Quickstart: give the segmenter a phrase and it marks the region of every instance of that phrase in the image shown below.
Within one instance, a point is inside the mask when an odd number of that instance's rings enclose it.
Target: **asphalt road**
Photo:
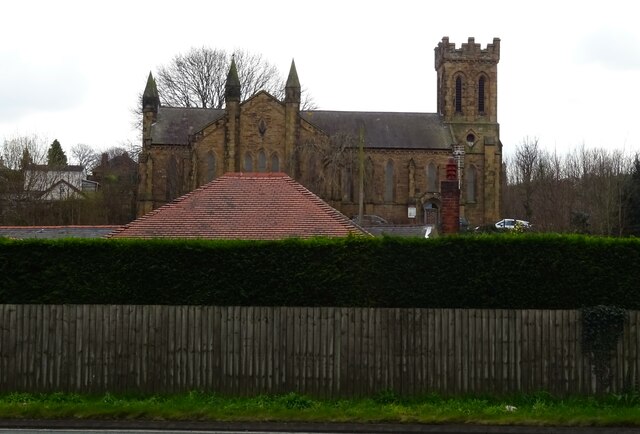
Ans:
[[[612,427],[525,427],[503,426],[459,425],[379,424],[298,423],[235,423],[213,422],[141,421],[42,420],[0,420],[0,433],[40,434],[49,433],[62,434],[97,433],[116,434],[166,434],[170,433],[227,434],[241,433],[246,434],[274,434],[278,433],[317,434],[343,433],[366,434],[396,433],[467,434],[600,434],[608,433],[625,434],[640,434],[640,428]]]

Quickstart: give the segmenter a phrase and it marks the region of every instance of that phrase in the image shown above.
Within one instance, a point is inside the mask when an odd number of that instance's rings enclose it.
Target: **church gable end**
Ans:
[[[242,155],[249,153],[257,160],[258,155],[261,151],[266,155],[270,155],[274,153],[284,154],[284,145],[286,125],[285,124],[285,108],[283,104],[266,92],[262,91],[241,104],[240,113],[240,133],[239,150]]]

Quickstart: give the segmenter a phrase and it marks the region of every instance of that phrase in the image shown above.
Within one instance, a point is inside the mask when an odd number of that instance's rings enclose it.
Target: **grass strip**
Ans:
[[[442,397],[438,395],[404,398],[390,392],[383,392],[370,398],[350,399],[317,399],[294,393],[279,395],[262,395],[251,397],[232,397],[196,391],[177,395],[143,395],[123,394],[83,395],[72,393],[0,393],[0,419],[95,419],[229,421],[257,422],[262,421],[285,422],[420,423],[430,424],[463,423],[503,425],[565,426],[640,426],[640,393],[635,392],[597,397],[555,397],[545,393],[499,397],[485,396]]]

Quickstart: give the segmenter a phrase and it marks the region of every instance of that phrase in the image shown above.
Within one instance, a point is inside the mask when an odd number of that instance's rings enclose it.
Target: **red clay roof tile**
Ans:
[[[228,173],[205,185],[147,214],[112,233],[109,237],[132,238],[196,238],[219,239],[280,239],[292,237],[306,238],[315,236],[342,237],[352,234],[365,236],[369,234],[303,186],[284,173]]]

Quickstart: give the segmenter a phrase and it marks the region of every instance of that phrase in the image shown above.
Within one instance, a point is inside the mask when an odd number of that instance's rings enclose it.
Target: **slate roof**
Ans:
[[[433,238],[436,234],[434,225],[386,225],[382,226],[364,226],[364,228],[374,236],[385,236],[408,237],[413,237],[426,238],[424,234],[428,231],[431,238]]]
[[[300,111],[300,117],[318,127],[329,135],[343,133],[358,137],[361,125],[365,130],[365,144],[366,148],[421,149],[449,150],[455,141],[448,126],[443,123],[441,116],[436,113],[372,112],[327,111],[316,110],[312,111]],[[196,133],[225,114],[224,109],[160,107],[158,111],[157,120],[152,126],[153,143],[161,145],[187,145],[190,134]]]
[[[53,166],[51,166],[44,164],[31,164],[27,166],[27,170],[53,172],[80,172],[84,171],[84,167],[80,165]]]
[[[448,126],[443,123],[441,116],[435,113],[376,112],[313,111],[302,111],[300,114],[303,119],[320,128],[329,135],[340,133],[349,134],[357,138],[361,127],[364,127],[365,137],[365,147],[370,148],[419,149],[435,149],[450,150],[452,145],[455,141]]]
[[[284,173],[228,173],[191,192],[143,216],[110,235],[110,237],[139,238],[187,238],[267,240],[293,237],[306,238],[317,236],[344,237],[350,234],[368,236],[369,234],[307,189]]]
[[[226,113],[224,109],[183,108],[179,107],[159,107],[157,115],[157,120],[153,124],[151,130],[151,134],[154,144],[167,145],[187,145],[188,141],[189,135],[198,132],[210,123],[222,117]]]
[[[67,181],[63,179],[54,183],[47,189],[41,192],[40,197],[46,200],[47,196],[51,199],[61,199],[61,194],[58,189],[62,187],[70,190],[64,195],[66,196],[72,192],[75,194],[71,195],[75,197],[81,196],[80,197],[84,196],[83,192],[79,189]]]
[[[0,226],[0,237],[4,237],[17,239],[38,238],[46,239],[69,238],[101,238],[119,228],[121,226]]]

